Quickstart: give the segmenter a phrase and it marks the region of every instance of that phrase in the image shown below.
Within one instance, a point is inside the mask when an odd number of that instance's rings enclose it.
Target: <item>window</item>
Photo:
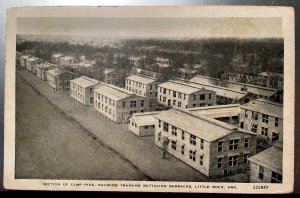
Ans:
[[[159,120],[159,128],[161,128],[161,120]]]
[[[166,102],[166,97],[163,97],[163,102]]]
[[[126,101],[123,101],[122,104],[122,108],[125,108],[126,104]]]
[[[178,102],[178,107],[181,107],[181,102]]]
[[[272,171],[271,178],[271,183],[282,183],[282,175]]]
[[[205,94],[200,94],[200,100],[205,100]]]
[[[264,179],[264,167],[263,166],[259,166],[259,173],[258,178],[262,180]]]
[[[192,161],[196,161],[196,151],[194,151],[190,150],[189,153],[189,159],[194,160]]]
[[[203,165],[204,154],[203,154],[201,155],[200,156],[200,165]]]
[[[196,95],[194,93],[193,98],[193,100],[196,100]]]
[[[240,122],[240,128],[243,129],[244,127],[244,122]]]
[[[148,129],[148,126],[144,126],[144,129]]]
[[[171,143],[171,148],[175,150],[176,150],[176,141],[172,140]]]
[[[218,152],[222,152],[223,150],[223,141],[218,141]]]
[[[258,118],[258,113],[254,112],[252,114],[252,119],[257,120]]]
[[[183,141],[185,138],[185,133],[186,132],[182,131],[182,136],[181,137]]]
[[[196,107],[196,104],[193,104],[193,107]]]
[[[168,132],[168,123],[164,122],[163,127],[164,131]]]
[[[262,117],[262,122],[267,123],[268,123],[268,117],[270,116],[263,114]]]
[[[245,140],[244,144],[245,148],[249,148],[249,144],[250,140],[249,138],[245,138]]]
[[[182,99],[181,98],[181,93],[178,93],[178,98]]]
[[[162,101],[162,97],[161,94],[159,100]]]
[[[166,94],[166,90],[167,89],[163,88],[163,94]]]
[[[279,133],[275,132],[273,132],[272,135],[272,142],[279,140]]]
[[[222,168],[222,160],[223,158],[222,157],[218,157],[217,160],[217,168]]]
[[[161,139],[161,132],[159,132],[158,135],[158,140],[160,143]]]
[[[184,155],[185,151],[185,145],[182,145],[181,148],[181,154]]]
[[[278,127],[279,125],[279,118],[275,117],[275,126]]]
[[[176,91],[173,91],[173,97],[176,97]]]
[[[212,94],[210,92],[209,94],[208,97],[209,95],[209,100],[213,99],[212,98]]]
[[[173,126],[172,127],[172,135],[178,136],[177,135],[177,127]]]
[[[243,160],[244,164],[248,164],[248,160],[249,154],[244,154],[243,156]]]
[[[267,138],[268,134],[268,128],[262,127],[261,130],[261,135],[266,136]]]
[[[152,90],[152,84],[150,84],[150,90]]]
[[[248,117],[248,112],[249,111],[245,110],[245,117]]]
[[[196,136],[195,136],[191,134],[190,137],[190,144],[195,145],[196,145]]]
[[[141,100],[141,107],[145,106],[144,105],[144,100]]]
[[[238,146],[238,139],[234,139],[236,140],[230,140],[229,150],[236,150]]]
[[[238,164],[238,156],[230,156],[229,159],[229,166],[233,167],[231,166],[237,166]]]
[[[252,126],[251,131],[255,133],[257,132],[257,124],[252,124]]]
[[[200,139],[200,148],[203,149],[204,147],[204,140],[202,139]]]
[[[130,107],[136,107],[136,101],[134,100],[135,101],[130,101]]]
[[[173,105],[176,106],[176,100],[173,100]]]

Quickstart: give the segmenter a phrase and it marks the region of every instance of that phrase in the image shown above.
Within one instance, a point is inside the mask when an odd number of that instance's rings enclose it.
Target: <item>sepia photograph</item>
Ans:
[[[228,14],[229,7],[136,7],[102,7],[18,8],[9,10],[7,40],[15,45],[7,47],[7,61],[5,67],[5,117],[5,139],[4,186],[10,189],[129,191],[205,192],[262,193],[291,192],[293,187],[294,123],[294,23],[293,9],[280,7],[272,8],[239,7],[229,8],[235,12]]]

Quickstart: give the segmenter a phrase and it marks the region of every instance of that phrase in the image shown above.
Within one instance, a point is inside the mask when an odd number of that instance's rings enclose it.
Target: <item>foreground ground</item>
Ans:
[[[110,179],[143,180],[186,181],[205,181],[209,180],[205,176],[184,163],[171,156],[166,160],[163,160],[161,150],[154,143],[153,137],[138,137],[128,131],[127,125],[123,124],[116,124],[97,113],[92,107],[87,107],[80,104],[70,98],[67,93],[52,90],[47,84],[47,82],[42,81],[32,74],[23,70],[17,72],[17,89],[16,96],[17,100],[16,125],[16,178],[23,178],[71,179]],[[228,177],[218,181],[247,181],[247,175],[241,174],[233,177]]]

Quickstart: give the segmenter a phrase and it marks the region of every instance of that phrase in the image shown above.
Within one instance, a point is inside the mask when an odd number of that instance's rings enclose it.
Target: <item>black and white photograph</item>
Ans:
[[[186,7],[130,8],[73,8],[23,8],[11,10],[11,34],[7,35],[14,44],[7,49],[9,57],[6,66],[5,105],[11,105],[11,111],[5,115],[12,125],[5,127],[5,139],[11,150],[7,151],[5,161],[7,185],[18,189],[37,189],[53,190],[57,189],[115,191],[224,192],[291,192],[293,181],[293,157],[294,133],[293,129],[294,93],[294,70],[293,31],[293,12],[287,8],[242,9],[238,14],[228,14],[228,8],[212,7],[207,9]],[[30,187],[31,180],[37,182]],[[13,185],[12,180],[20,183]]]

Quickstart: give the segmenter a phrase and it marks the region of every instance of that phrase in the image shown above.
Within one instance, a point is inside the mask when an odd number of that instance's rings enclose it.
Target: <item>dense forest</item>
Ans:
[[[146,56],[146,64],[141,66],[149,70],[158,71],[159,69],[154,64],[154,58],[157,57],[167,58],[173,61],[173,67],[170,69],[161,69],[160,71],[166,79],[176,76],[177,69],[185,64],[205,64],[208,70],[207,75],[214,77],[220,77],[221,73],[230,71],[248,74],[256,74],[263,71],[267,71],[279,73],[283,72],[283,61],[284,52],[283,39],[254,39],[212,38],[210,39],[171,40],[167,39],[133,39],[121,41],[120,47],[112,47],[112,45],[100,46],[92,46],[88,44],[71,44],[68,42],[61,42],[39,41],[38,39],[34,41],[28,41],[19,39],[17,43],[17,51],[33,55],[43,59],[49,61],[52,54],[57,53],[63,53],[77,57],[85,56],[87,59],[96,61],[98,66],[103,66],[116,69],[120,68],[129,70],[131,66],[128,61],[128,57],[132,55],[137,56]],[[245,54],[250,54],[249,59],[246,59],[248,66],[240,68],[238,64],[244,64],[242,58],[235,64],[232,62],[240,56],[243,57]],[[125,56],[118,59],[117,64],[113,64],[112,60],[115,54],[125,54]],[[102,62],[105,55],[106,62]]]

